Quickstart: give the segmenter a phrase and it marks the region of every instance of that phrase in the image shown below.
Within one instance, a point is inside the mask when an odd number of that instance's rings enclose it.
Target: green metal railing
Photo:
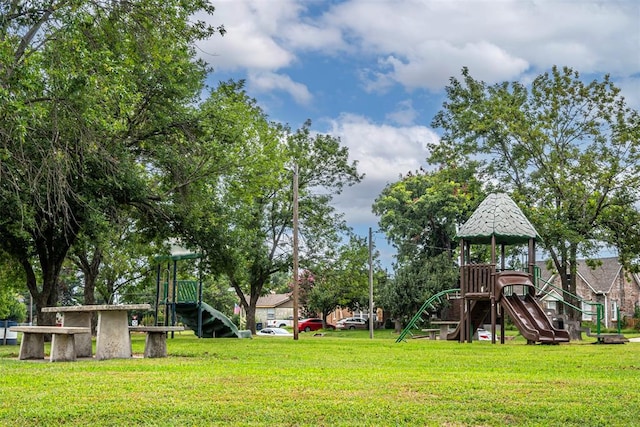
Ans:
[[[403,330],[395,342],[398,343],[405,340],[406,336],[409,335],[413,336],[411,330],[415,328],[416,324],[420,321],[424,321],[425,320],[421,317],[425,314],[429,315],[430,311],[429,310],[435,311],[437,308],[435,304],[440,304],[443,302],[442,299],[449,294],[454,293],[459,293],[461,289],[457,288],[442,291],[428,298],[415,315],[411,319],[407,325]]]
[[[175,282],[176,290],[175,295],[176,303],[198,303],[198,282],[193,280],[179,280]],[[162,303],[170,303],[169,292],[169,284],[165,282],[163,285],[163,299]]]
[[[588,301],[576,295],[557,286],[552,283],[541,278],[539,274],[539,267],[536,266],[535,270],[534,279],[535,279],[534,286],[537,291],[546,295],[551,295],[551,292],[544,289],[539,285],[539,282],[543,282],[545,286],[560,293],[563,298],[557,301],[585,315],[592,316],[596,315],[596,332],[598,335],[601,333],[602,325],[604,318],[604,305],[599,302]],[[580,302],[581,305],[587,305],[591,307],[591,310],[586,310],[581,307],[578,307],[566,301],[564,297],[566,294],[575,300]]]

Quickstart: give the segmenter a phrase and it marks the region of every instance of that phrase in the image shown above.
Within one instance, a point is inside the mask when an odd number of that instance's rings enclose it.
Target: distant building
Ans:
[[[255,316],[256,322],[266,326],[268,320],[281,319],[293,319],[293,297],[291,292],[284,294],[270,294],[259,297],[256,306],[256,312]],[[348,309],[338,308],[327,316],[326,321],[328,324],[335,325],[338,320],[349,317],[359,317],[368,318],[368,310],[352,311]],[[382,309],[378,308],[376,315],[376,320],[382,320]],[[242,308],[240,315],[242,318],[246,318],[246,314]],[[300,307],[301,316],[304,308]]]
[[[293,318],[293,300],[291,292],[284,294],[269,294],[258,298],[256,305],[256,310],[255,317],[256,323],[262,323],[262,325],[266,325],[268,320]],[[246,314],[242,309],[241,317],[245,318]]]
[[[633,317],[636,305],[640,305],[640,276],[626,271],[616,257],[597,259],[602,264],[595,268],[589,267],[584,260],[578,260],[576,284],[576,294],[585,301],[582,305],[583,314],[582,320],[596,322],[596,316],[589,313],[596,309],[587,302],[594,302],[601,303],[604,308],[604,326],[608,328],[617,328],[617,322],[625,317]],[[546,262],[538,262],[541,280],[540,287],[549,293],[543,296],[541,300],[544,309],[558,311],[559,301],[563,299],[561,293],[549,285],[561,288],[561,281],[558,272],[546,270]],[[618,312],[622,318],[618,320]]]

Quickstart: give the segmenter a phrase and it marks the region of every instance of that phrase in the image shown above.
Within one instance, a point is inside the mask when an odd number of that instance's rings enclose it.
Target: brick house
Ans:
[[[576,284],[576,294],[585,301],[582,305],[583,314],[582,320],[596,322],[596,316],[587,313],[593,312],[595,308],[586,302],[597,302],[603,304],[604,310],[604,326],[608,328],[617,328],[618,311],[622,319],[633,317],[636,305],[640,305],[640,276],[626,272],[616,257],[597,259],[602,264],[594,268],[589,267],[584,260],[578,260]],[[562,299],[561,292],[556,291],[546,283],[550,283],[561,289],[561,282],[558,272],[547,270],[545,261],[536,263],[540,269],[540,278],[544,280],[538,285],[549,293],[541,298],[542,305],[545,310],[558,310],[558,301]]]

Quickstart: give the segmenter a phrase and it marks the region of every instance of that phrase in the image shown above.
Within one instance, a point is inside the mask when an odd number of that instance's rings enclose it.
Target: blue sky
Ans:
[[[212,0],[217,12],[207,19],[211,24],[225,26],[228,34],[198,43],[200,55],[215,69],[209,80],[210,86],[229,79],[245,79],[247,92],[256,99],[272,120],[284,122],[297,129],[307,118],[313,121],[313,130],[339,136],[366,177],[361,184],[346,190],[335,202],[336,207],[359,235],[367,236],[369,226],[376,230],[378,220],[371,212],[371,204],[387,184],[398,180],[400,176],[425,164],[427,142],[438,140],[438,130],[430,128],[430,122],[444,100],[444,88],[451,76],[458,76],[462,67],[467,66],[473,76],[486,82],[519,81],[526,84],[555,65],[572,67],[589,80],[609,73],[633,109],[640,109],[640,0],[560,0],[548,1],[500,0]],[[382,234],[376,234],[375,243],[385,266],[390,266],[392,254]]]

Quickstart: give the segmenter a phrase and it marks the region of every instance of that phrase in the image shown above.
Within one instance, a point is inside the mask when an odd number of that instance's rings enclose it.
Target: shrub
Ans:
[[[26,321],[27,312],[27,308],[25,304],[19,300],[18,295],[11,293],[7,293],[0,296],[0,319],[6,319],[13,320],[19,323]]]

